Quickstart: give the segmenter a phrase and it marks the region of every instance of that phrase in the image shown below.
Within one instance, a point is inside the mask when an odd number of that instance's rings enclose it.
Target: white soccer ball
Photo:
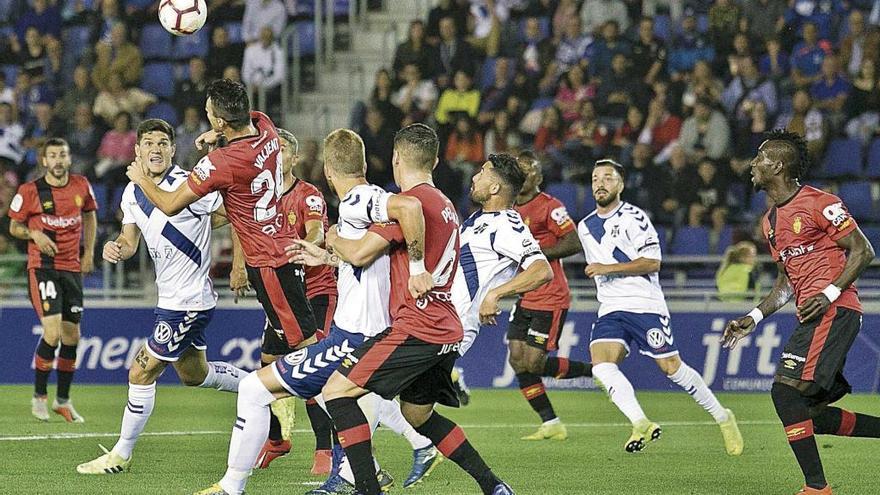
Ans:
[[[203,27],[206,21],[207,13],[207,6],[205,0],[161,0],[158,12],[159,21],[166,30],[172,34],[178,36],[183,36],[193,34]]]

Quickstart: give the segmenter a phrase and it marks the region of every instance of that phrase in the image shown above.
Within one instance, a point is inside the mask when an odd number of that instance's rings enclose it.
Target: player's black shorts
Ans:
[[[862,314],[852,309],[840,307],[832,307],[820,318],[798,326],[785,346],[775,374],[794,379],[814,383],[814,387],[804,394],[819,401],[833,402],[852,390],[842,374],[848,352],[861,328]]]
[[[294,351],[294,346],[289,346],[282,332],[275,329],[267,318],[265,323],[261,346],[261,352],[265,354],[276,356],[282,356]],[[329,321],[328,326],[332,321],[333,311],[335,311],[336,303],[336,296],[326,295],[318,295],[309,300],[316,321],[321,322]],[[318,339],[321,340],[329,333],[329,328],[319,328],[317,332]]]
[[[290,347],[294,347],[314,334],[317,328],[313,312],[306,296],[306,287],[304,277],[304,271],[301,265],[291,264],[286,264],[277,268],[265,267],[257,268],[246,266],[249,282],[254,289],[270,323],[274,329],[282,329],[284,339]]]
[[[81,273],[44,268],[29,269],[29,292],[32,304],[39,317],[61,314],[62,321],[76,323],[80,322],[83,309],[83,289]]]
[[[509,341],[514,340],[524,341],[529,345],[548,352],[558,349],[558,340],[567,315],[567,309],[560,309],[549,311],[537,310],[522,308],[518,300],[510,317],[507,336]]]
[[[337,370],[360,387],[389,399],[399,395],[400,400],[418,405],[428,405],[436,403],[452,407],[459,407],[459,401],[451,377],[451,373],[458,354],[459,343],[449,344],[435,344],[426,342],[410,335],[399,329],[390,328],[374,337],[369,339],[345,358]]]

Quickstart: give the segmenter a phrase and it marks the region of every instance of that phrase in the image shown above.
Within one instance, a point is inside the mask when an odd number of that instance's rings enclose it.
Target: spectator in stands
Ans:
[[[665,191],[668,187],[669,177],[665,167],[653,164],[650,146],[643,144],[636,144],[632,152],[632,165],[627,168],[625,176],[625,186],[622,196],[622,200],[638,205],[648,211],[649,215],[656,220],[656,212],[661,210],[661,204],[664,198]]]
[[[803,29],[803,41],[795,45],[791,58],[790,64],[792,68],[791,73],[792,80],[797,88],[804,88],[809,87],[821,78],[821,71],[822,63],[826,55],[825,50],[819,46],[818,30],[815,24],[809,22],[804,24]]]
[[[7,0],[0,3],[3,8],[0,8],[0,26],[14,26],[17,20],[20,19],[26,7],[26,2],[22,0]],[[9,35],[11,36],[15,36],[14,32]]]
[[[417,65],[424,76],[428,78],[434,78],[434,68],[431,66],[435,58],[432,47],[427,44],[424,23],[420,20],[413,20],[410,24],[407,40],[399,45],[396,50],[392,67],[396,78],[402,79],[400,73],[405,66],[412,63]]]
[[[757,281],[757,248],[752,241],[745,240],[728,247],[725,251],[721,264],[716,273],[715,279],[719,297],[723,301],[732,302],[745,300],[744,294],[755,289]]]
[[[183,117],[182,122],[176,129],[176,137],[175,142],[176,146],[175,163],[186,170],[191,170],[200,159],[204,156],[205,152],[197,149],[195,145],[196,138],[209,129],[208,124],[201,119],[204,103],[203,101],[202,105],[186,107],[183,112]]]
[[[812,85],[810,92],[816,108],[820,109],[826,116],[833,132],[842,130],[845,118],[844,112],[847,100],[852,90],[852,86],[842,75],[839,70],[837,56],[829,55],[822,61],[821,78]]]
[[[381,68],[376,72],[373,89],[367,105],[375,108],[383,114],[383,118],[386,126],[396,129],[400,127],[400,123],[403,117],[401,110],[392,102],[393,92],[391,75],[387,69]],[[361,116],[355,120],[354,128],[363,128],[365,117],[366,106],[361,106]]]
[[[464,37],[467,33],[468,1],[450,0],[439,0],[436,6],[429,11],[426,29],[427,41],[434,46],[438,46],[442,38],[440,26],[443,18],[451,18],[453,22],[454,31],[458,37]]]
[[[366,112],[365,125],[360,134],[364,143],[367,166],[367,180],[371,183],[384,187],[393,181],[393,172],[391,167],[395,128],[391,128],[386,122],[381,111],[374,107],[368,107]]]
[[[590,70],[591,74],[600,77],[604,77],[611,69],[611,65],[613,57],[619,54],[628,57],[631,55],[631,46],[628,40],[620,37],[620,29],[616,21],[610,20],[603,25],[601,29],[601,36],[594,44]]]
[[[509,17],[509,9],[504,1],[494,0],[471,0],[471,5],[469,10],[468,25],[469,34],[465,39],[477,52],[488,57],[497,57],[500,51],[501,33],[501,25],[506,22]]]
[[[198,57],[194,57],[189,60],[188,67],[188,78],[178,81],[175,88],[174,97],[173,102],[180,117],[182,118],[186,108],[193,106],[199,108],[204,106],[206,99],[206,90],[208,82],[207,73],[207,66],[204,60]]]
[[[549,151],[553,162],[562,167],[563,180],[576,180],[585,181],[590,172],[590,165],[594,159],[604,155],[605,146],[609,143],[611,137],[607,127],[599,121],[595,106],[592,101],[586,100],[581,103],[580,117],[568,127],[562,148]]]
[[[212,22],[227,21],[238,22],[242,20],[245,8],[245,0],[211,0],[208,4],[208,15]]]
[[[679,117],[669,111],[665,99],[661,96],[655,96],[648,105],[648,112],[643,129],[637,141],[650,146],[653,154],[658,156],[658,161],[666,161],[671,151],[670,146],[677,142],[681,131],[682,121]]]
[[[732,41],[738,29],[738,23],[741,13],[740,7],[731,0],[716,0],[709,10],[709,29],[708,33],[716,52],[719,56],[724,57],[731,53],[733,48]]]
[[[47,81],[47,76],[51,75],[53,66],[50,63],[43,36],[38,31],[36,27],[31,26],[26,29],[24,39],[24,47],[15,42],[11,50],[17,55],[19,68],[28,74],[32,83],[41,83]],[[60,68],[57,64],[54,68],[56,72]]]
[[[98,150],[103,136],[103,132],[96,123],[93,117],[91,105],[85,101],[75,106],[74,113],[68,125],[68,130],[65,137],[69,145],[72,164],[72,169],[75,173],[87,175],[91,179],[95,179],[94,170]]]
[[[684,75],[686,82],[682,96],[682,105],[684,109],[692,110],[698,98],[704,98],[714,102],[720,102],[724,87],[722,81],[713,74],[710,64],[706,61],[701,60],[696,63],[692,72]]]
[[[36,29],[40,35],[52,36],[56,40],[60,40],[61,36],[62,20],[59,10],[54,1],[50,4],[49,0],[30,0],[31,8],[25,12],[16,24],[16,31],[19,38],[20,42],[24,43],[27,29],[32,27]]]
[[[680,22],[684,14],[685,2],[677,0],[642,0],[642,15],[655,17],[662,14],[668,16],[671,21],[676,23]]]
[[[556,75],[559,75],[567,71],[575,65],[581,65],[583,70],[587,68],[588,60],[592,55],[592,50],[594,41],[592,36],[582,34],[581,18],[576,16],[567,19],[565,25],[565,29],[561,38],[558,44],[555,56],[555,65]]]
[[[476,54],[470,44],[457,34],[455,23],[453,17],[445,17],[440,20],[439,28],[440,32],[440,40],[432,65],[436,71],[436,81],[439,88],[444,89],[450,86],[452,78],[457,71],[462,70],[470,74],[474,73]]]
[[[820,38],[826,40],[832,40],[834,33],[834,20],[843,16],[847,8],[841,0],[796,0],[789,3],[789,7],[784,15],[787,29],[806,31],[806,24],[813,24],[817,29],[817,33]]]
[[[18,170],[19,165],[24,157],[24,148],[23,141],[25,132],[23,127],[14,117],[12,105],[10,103],[0,101],[0,167],[9,170]]]
[[[155,96],[138,88],[126,88],[123,84],[121,77],[115,73],[111,73],[108,78],[105,90],[100,91],[93,106],[93,113],[102,118],[105,124],[113,127],[120,111],[135,115],[138,121],[146,108],[157,101]]]
[[[492,125],[486,132],[484,139],[485,150],[484,155],[486,156],[499,153],[516,154],[514,152],[520,148],[522,141],[521,137],[518,132],[511,124],[509,114],[505,111],[500,111],[495,113],[495,117]]]
[[[60,99],[56,102],[56,114],[61,118],[65,120],[69,120],[74,117],[75,112],[78,106],[85,104],[91,110],[98,93],[96,89],[91,83],[86,65],[78,65],[73,72],[73,86],[66,88]]]
[[[111,30],[111,43],[100,42],[94,47],[97,58],[92,73],[92,82],[99,91],[107,88],[111,73],[119,77],[125,85],[136,85],[141,79],[143,67],[143,60],[139,48],[132,43],[126,40],[126,26],[122,23],[116,23]]]
[[[770,125],[771,120],[765,105],[761,100],[753,104],[744,116],[744,120],[740,121],[734,130],[734,147],[733,152],[735,156],[742,157],[747,156],[751,157],[759,146],[764,140],[764,133],[771,130]]]
[[[548,64],[553,59],[555,52],[555,48],[550,38],[545,37],[541,31],[540,20],[536,17],[528,17],[525,22],[525,26],[523,36],[516,48],[514,53],[508,54],[512,57],[518,57],[521,65],[525,73],[531,80],[536,81],[544,74]]]
[[[799,90],[794,93],[792,100],[792,110],[780,116],[777,120],[774,128],[782,128],[803,136],[806,141],[811,158],[815,161],[820,159],[826,143],[828,132],[827,125],[821,112],[813,106],[809,93],[805,90]]]
[[[778,106],[776,87],[772,81],[761,76],[752,58],[745,57],[738,59],[736,64],[737,74],[724,91],[721,98],[722,105],[727,113],[739,127],[751,120],[750,115],[755,104],[761,102],[765,107],[765,111],[772,115],[776,113]]]
[[[688,222],[691,227],[699,227],[709,222],[715,232],[720,232],[725,225],[728,211],[726,202],[728,185],[722,174],[713,160],[705,158],[700,161],[696,170],[696,176],[692,176],[690,180],[692,184],[690,202],[688,206]]]
[[[221,78],[241,82],[241,73],[238,65],[228,65],[223,71]]]
[[[34,109],[36,104],[41,103],[47,103],[54,104],[55,98],[55,92],[45,83],[32,84],[27,73],[23,72],[18,72],[14,92],[15,101],[12,107],[18,111],[20,121],[27,122],[34,118]]]
[[[726,56],[726,73],[722,76],[725,80],[738,76],[738,63],[743,58],[753,58],[753,49],[757,49],[758,45],[752,45],[747,33],[737,33],[733,36],[732,51]],[[718,63],[722,62],[719,56]]]
[[[583,4],[580,11],[580,18],[585,33],[599,35],[599,31],[603,30],[609,21],[614,21],[619,29],[625,31],[629,28],[630,22],[626,6],[622,0],[586,0]]]
[[[703,98],[698,98],[693,115],[684,121],[681,130],[679,141],[687,156],[689,161],[696,163],[707,157],[714,160],[722,159],[728,152],[730,147],[730,130],[727,120],[723,114],[714,108],[713,102]]]
[[[574,65],[567,72],[563,74],[559,88],[553,103],[561,110],[563,119],[566,125],[572,123],[580,117],[580,110],[582,102],[595,98],[597,90],[595,84],[590,84],[586,79],[583,68],[579,65]]]
[[[97,154],[99,160],[95,167],[95,175],[102,182],[110,187],[121,186],[128,182],[125,173],[126,168],[135,158],[136,133],[132,128],[132,115],[121,110],[113,119],[113,127],[103,135]]]
[[[654,19],[650,17],[645,17],[640,20],[638,30],[638,38],[632,47],[632,55],[631,55],[633,75],[641,79],[646,84],[651,85],[661,73],[666,63],[667,55],[665,44],[662,40],[654,36]]]
[[[287,12],[283,3],[279,0],[246,0],[244,12],[242,20],[242,38],[247,45],[259,43],[262,37],[261,30],[266,26],[270,27],[274,38],[279,39],[287,22]]]
[[[762,55],[759,64],[759,71],[764,77],[769,77],[775,81],[779,81],[788,77],[790,70],[790,58],[788,54],[782,50],[781,43],[777,37],[767,39],[765,46],[766,53]]]
[[[427,79],[422,79],[418,65],[410,64],[404,67],[403,73],[404,85],[397,90],[392,97],[392,103],[404,113],[404,120],[402,125],[423,120],[432,110],[437,99],[437,89],[432,81]]]
[[[686,156],[683,149],[676,145],[671,148],[669,155],[669,180],[668,185],[663,191],[663,199],[661,203],[661,208],[657,213],[658,222],[665,225],[679,226],[684,222],[685,206],[690,204],[688,198],[693,187],[691,169],[688,165]]]
[[[480,95],[479,91],[473,88],[473,82],[470,75],[463,70],[459,70],[455,74],[452,88],[444,90],[437,105],[435,114],[435,118],[438,124],[445,126],[451,122],[451,114],[457,112],[463,112],[473,119],[476,117],[479,110],[480,100]]]
[[[622,163],[629,163],[633,152],[633,148],[642,132],[645,122],[645,116],[638,106],[630,105],[627,109],[626,114],[626,118],[622,124],[617,128],[611,141],[615,155],[619,156]],[[648,145],[643,143],[643,146],[647,146],[649,154],[651,150]]]
[[[241,71],[242,80],[249,89],[254,91],[255,96],[259,94],[258,90],[266,91],[266,109],[274,109],[280,103],[281,91],[281,84],[286,74],[286,61],[281,49],[274,37],[272,27],[264,26],[260,31],[259,43],[249,44],[245,50]]]
[[[743,6],[743,15],[748,20],[749,30],[752,36],[760,40],[765,40],[778,35],[784,26],[785,22],[783,16],[786,9],[786,3],[775,0],[745,0]]]
[[[223,26],[216,26],[213,30],[207,61],[208,68],[206,77],[210,80],[221,78],[225,69],[230,66],[237,66],[242,63],[244,46],[239,43],[234,44],[230,42],[228,31]]]
[[[562,119],[560,110],[554,106],[549,106],[543,110],[541,117],[541,121],[536,133],[533,145],[535,151],[541,153],[547,152],[551,148],[557,148],[562,146],[564,139],[566,128]]]
[[[38,101],[33,106],[33,117],[30,121],[26,123],[25,132],[23,143],[27,149],[25,157],[25,168],[19,168],[19,177],[25,178],[25,176],[32,177],[38,173],[36,166],[38,162],[37,151],[44,141],[50,137],[61,136],[65,134],[65,123],[55,116],[52,107],[52,102],[46,101]]]
[[[669,54],[669,72],[673,78],[682,78],[681,74],[692,70],[697,61],[703,60],[711,62],[715,56],[715,52],[708,39],[698,31],[696,18],[692,15],[687,15],[682,22],[682,30],[672,44]]]
[[[444,157],[454,167],[463,172],[465,177],[471,177],[475,168],[484,162],[484,145],[483,136],[476,127],[472,119],[466,114],[461,113],[456,115],[454,120],[455,124],[454,129],[448,139]]]
[[[880,128],[880,85],[878,85],[878,77],[874,60],[867,58],[863,58],[860,70],[853,80],[852,94],[850,96],[848,105],[850,109],[849,114],[851,118],[846,126],[846,133],[851,138],[860,140],[867,145]]]
[[[494,76],[492,84],[482,91],[480,97],[480,105],[478,117],[478,123],[482,126],[489,125],[494,119],[494,114],[499,111],[504,109],[508,98],[512,93],[514,89],[511,77],[511,71],[510,60],[502,57],[497,59],[494,68]]]
[[[16,98],[15,97],[15,92],[13,88],[7,80],[6,72],[0,70],[0,103],[8,103],[12,108],[13,114],[17,114],[14,106]]]
[[[850,14],[848,20],[849,33],[840,41],[840,60],[842,68],[851,76],[855,77],[859,73],[863,60],[869,59],[875,62],[880,54],[880,31],[875,26],[866,31],[864,14],[858,10],[853,10]]]
[[[604,75],[598,89],[596,100],[599,104],[600,114],[605,117],[622,121],[626,116],[628,109],[631,105],[644,105],[647,100],[647,89],[639,79],[632,77],[629,71],[629,61],[625,55],[618,53],[613,56],[610,71]]]
[[[111,33],[113,27],[117,24],[126,22],[126,16],[119,4],[119,0],[101,0],[100,5],[100,16],[95,16],[94,20],[95,22],[94,30],[97,35],[97,39],[106,43],[110,43],[112,38]]]

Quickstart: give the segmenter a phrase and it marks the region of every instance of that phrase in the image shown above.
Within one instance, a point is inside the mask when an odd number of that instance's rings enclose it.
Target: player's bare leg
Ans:
[[[293,398],[287,398],[273,402],[270,411],[270,427],[267,439],[258,457],[258,463],[255,467],[262,469],[268,468],[272,461],[289,453],[292,447],[290,440],[290,431],[294,429],[295,419],[295,403]],[[263,368],[270,366],[279,356],[261,353],[261,364]]]
[[[657,440],[662,433],[660,426],[647,418],[637,399],[632,385],[618,367],[628,353],[627,349],[622,343],[610,341],[593,341],[589,347],[593,365],[592,370],[595,377],[601,383],[611,400],[632,424],[632,433],[625,445],[626,452],[637,452],[643,450],[649,442]]]
[[[709,388],[700,374],[681,360],[678,354],[667,357],[656,359],[656,363],[669,379],[684,389],[701,406],[713,417],[720,427],[726,450],[729,455],[741,455],[744,447],[743,439],[732,411],[723,407]]]
[[[60,347],[56,365],[58,378],[56,398],[53,402],[52,410],[61,416],[69,423],[84,423],[84,418],[78,414],[70,400],[70,390],[74,375],[77,349],[80,338],[80,327],[78,322],[61,321]]]
[[[48,379],[55,362],[55,353],[60,341],[61,335],[62,318],[61,314],[41,316],[41,324],[43,328],[43,333],[34,356],[35,368],[35,390],[32,399],[32,416],[41,421],[49,421],[49,416],[47,398],[47,389]]]

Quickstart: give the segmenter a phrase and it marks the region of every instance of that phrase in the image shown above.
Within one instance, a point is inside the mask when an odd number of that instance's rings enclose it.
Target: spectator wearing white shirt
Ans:
[[[0,162],[12,169],[16,169],[23,158],[25,150],[22,142],[24,135],[24,129],[21,124],[15,121],[12,114],[12,107],[10,103],[5,101],[0,101]]]
[[[270,109],[280,98],[280,86],[286,71],[286,62],[279,44],[275,40],[271,26],[264,26],[260,31],[259,43],[249,44],[244,52],[242,67],[242,81],[255,92],[262,87],[266,92]]]
[[[401,73],[405,83],[392,96],[391,102],[405,114],[403,126],[422,120],[431,113],[438,96],[437,89],[432,81],[422,79],[419,67],[415,64],[407,64]]]
[[[262,28],[267,26],[271,28],[274,38],[279,38],[287,23],[287,12],[284,4],[279,0],[247,0],[242,22],[242,37],[246,44],[250,45],[259,42]]]

